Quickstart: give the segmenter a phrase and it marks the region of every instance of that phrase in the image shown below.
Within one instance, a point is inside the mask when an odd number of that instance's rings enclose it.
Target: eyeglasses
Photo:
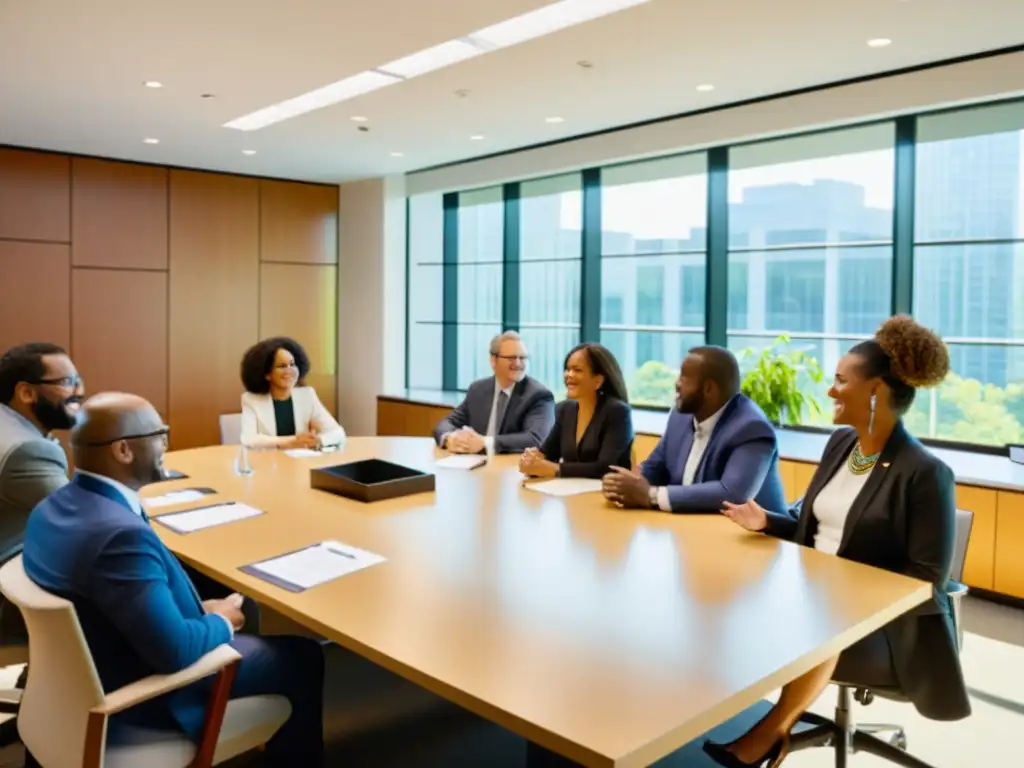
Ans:
[[[158,430],[147,433],[123,436],[103,441],[91,441],[86,443],[86,446],[95,447],[107,446],[122,441],[146,439],[160,436],[166,440],[169,434],[169,427],[165,426]]]
[[[297,369],[298,367],[297,363],[291,362],[293,363],[275,364],[273,369],[278,370]]]
[[[73,376],[69,376],[54,378],[45,378],[32,380],[27,383],[37,385],[46,384],[69,388],[75,388],[82,384],[83,380],[79,374]]]
[[[528,356],[526,355],[519,356],[511,355],[495,355],[497,358],[511,362],[517,362],[524,363],[528,361]]]

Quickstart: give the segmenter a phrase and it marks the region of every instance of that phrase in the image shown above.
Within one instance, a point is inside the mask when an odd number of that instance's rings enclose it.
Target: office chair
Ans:
[[[174,674],[149,676],[114,691],[104,693],[73,604],[42,589],[26,576],[20,554],[0,568],[0,592],[22,611],[28,631],[32,666],[18,712],[18,730],[33,763],[51,768],[128,768],[135,765],[150,768],[209,768],[266,743],[289,718],[292,706],[282,696],[251,696],[228,701],[240,654],[226,643],[213,650],[188,667]],[[108,717],[211,675],[215,677],[200,744],[194,744],[181,732],[138,727],[126,728],[124,744],[107,746],[105,737]]]
[[[799,722],[813,727],[792,733],[790,740],[790,752],[817,747],[834,747],[836,768],[846,768],[849,753],[866,752],[905,768],[932,768],[934,767],[908,753],[906,735],[902,726],[897,724],[857,724],[850,713],[851,697],[863,705],[869,705],[877,695],[894,701],[909,701],[898,689],[866,689],[839,683],[838,698],[833,720],[811,713],[804,713]],[[962,647],[963,640],[962,617],[962,601],[969,589],[961,582],[967,548],[973,521],[973,512],[956,510],[956,535],[947,594],[951,597],[952,613],[958,652]],[[889,732],[893,733],[887,741],[876,736]]]
[[[221,445],[236,445],[240,443],[241,427],[241,413],[234,413],[232,414],[221,414],[219,417],[219,422]]]

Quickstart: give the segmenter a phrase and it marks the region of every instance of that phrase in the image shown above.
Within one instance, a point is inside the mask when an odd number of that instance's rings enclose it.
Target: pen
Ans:
[[[350,553],[337,549],[326,544],[321,545],[330,552],[344,556],[354,560],[357,559],[356,556]]]

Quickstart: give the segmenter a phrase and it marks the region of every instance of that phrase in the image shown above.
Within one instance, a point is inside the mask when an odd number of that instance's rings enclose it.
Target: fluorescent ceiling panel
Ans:
[[[462,40],[452,40],[378,67],[377,71],[395,75],[404,79],[408,79],[461,62],[484,53],[482,49]]]
[[[560,0],[560,1],[480,30],[469,36],[473,40],[478,40],[497,48],[511,46],[632,7],[649,2],[649,0]]]
[[[247,131],[257,130],[266,126],[376,90],[400,81],[400,78],[374,71],[367,71],[279,103],[226,123],[224,127]]]
[[[560,0],[536,10],[480,30],[464,38],[448,41],[381,66],[230,121],[224,127],[248,131],[257,130],[272,124],[371,92],[392,84],[461,62],[495,49],[510,46],[645,3],[651,0]]]

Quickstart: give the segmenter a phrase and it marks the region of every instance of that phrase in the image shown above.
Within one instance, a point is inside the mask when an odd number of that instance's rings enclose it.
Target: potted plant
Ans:
[[[818,385],[823,379],[822,370],[816,358],[804,351],[789,349],[790,340],[787,335],[780,335],[770,346],[758,352],[750,348],[744,349],[740,356],[741,370],[745,361],[755,358],[751,367],[744,374],[741,385],[741,392],[757,404],[775,426],[800,424],[805,408],[814,416],[821,415],[821,405],[815,397],[801,388],[801,377],[805,376],[812,382]]]

